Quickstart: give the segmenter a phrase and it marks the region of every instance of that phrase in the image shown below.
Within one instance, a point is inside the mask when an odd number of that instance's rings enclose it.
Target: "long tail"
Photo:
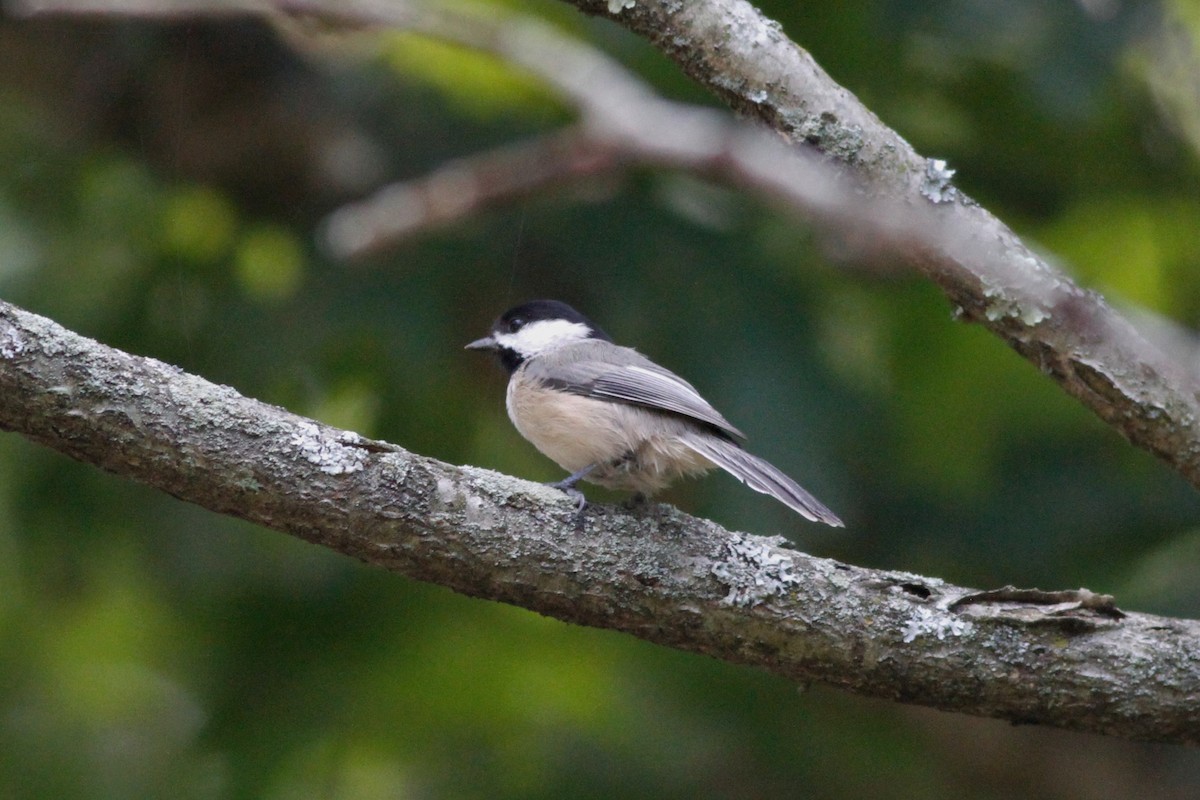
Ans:
[[[754,490],[774,497],[809,520],[821,522],[834,527],[844,527],[844,523],[832,512],[807,491],[770,463],[750,453],[735,443],[711,435],[695,433],[683,437],[684,444],[728,472]]]

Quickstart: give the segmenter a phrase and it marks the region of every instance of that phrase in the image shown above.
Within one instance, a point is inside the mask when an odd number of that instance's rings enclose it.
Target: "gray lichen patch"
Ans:
[[[1032,298],[1018,299],[1010,292],[995,287],[985,287],[983,294],[987,301],[984,312],[989,322],[997,322],[1003,319],[1018,321],[1025,327],[1032,327],[1049,319],[1050,315],[1041,305],[1039,301]]]
[[[497,526],[499,516],[491,500],[478,493],[470,491],[465,483],[446,477],[439,477],[436,483],[433,499],[434,511],[452,512],[461,514],[465,523],[473,527],[490,530]]]
[[[15,358],[24,352],[26,348],[26,343],[19,328],[6,324],[0,326],[0,358],[9,359]]]
[[[356,433],[344,432],[334,435],[314,423],[302,422],[295,429],[289,445],[296,450],[298,455],[319,468],[321,472],[330,475],[339,475],[357,472],[366,466],[366,453],[362,449],[352,446],[360,438]]]
[[[800,577],[795,573],[792,555],[776,546],[773,540],[733,533],[729,541],[722,544],[722,558],[711,565],[710,573],[728,588],[728,594],[722,599],[723,604],[745,607],[757,605],[772,597],[783,595],[800,585]]]
[[[953,202],[958,196],[958,191],[952,184],[952,179],[957,170],[949,168],[945,160],[929,158],[926,162],[925,175],[920,190],[922,195],[935,204]]]
[[[862,128],[856,125],[846,125],[835,114],[828,112],[813,114],[804,109],[786,111],[781,110],[780,117],[784,129],[797,138],[818,147],[824,153],[848,164],[858,163],[866,142]]]
[[[922,636],[932,636],[940,640],[967,635],[973,631],[974,627],[973,623],[945,610],[919,605],[913,607],[912,612],[902,632],[904,643],[911,643]]]

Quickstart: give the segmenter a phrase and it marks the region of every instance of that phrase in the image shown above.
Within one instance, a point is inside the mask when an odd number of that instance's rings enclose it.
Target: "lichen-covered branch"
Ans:
[[[1095,293],[1081,288],[983,208],[958,191],[939,194],[936,214],[942,225],[930,230],[915,226],[908,241],[893,240],[892,257],[936,281],[963,319],[983,324],[1135,444],[1155,454],[1200,488],[1200,388],[1192,362],[1146,337]],[[927,185],[930,163],[819,67],[809,54],[746,0],[704,0],[682,3],[671,0],[639,0],[635,3],[611,4],[604,0],[565,0],[586,13],[607,17],[650,40],[692,78],[725,100],[738,114],[759,120],[801,148],[815,149],[862,179],[862,185],[873,195],[914,208],[931,205]]]
[[[507,602],[571,622],[623,631],[650,641],[765,669],[796,681],[821,681],[867,695],[999,718],[1164,742],[1200,743],[1200,623],[1118,612],[1109,601],[1086,592],[975,591],[910,574],[863,569],[785,549],[778,540],[732,532],[661,505],[633,515],[609,507],[593,507],[583,532],[576,531],[573,504],[556,490],[480,469],[453,466],[291,414],[157,361],[118,351],[64,329],[51,321],[0,302],[0,426],[53,449],[218,512],[251,520],[413,578],[438,583],[466,594]]]
[[[276,528],[409,576],[522,606],[572,622],[621,630],[660,643],[760,667],[798,681],[823,681],[852,691],[963,712],[1149,740],[1200,742],[1200,623],[1116,612],[1109,601],[1086,592],[973,591],[919,576],[860,569],[782,549],[778,542],[728,531],[661,506],[635,516],[597,508],[582,535],[573,529],[571,508],[556,492],[482,470],[453,467],[291,415],[151,360],[114,351],[0,303],[0,425],[72,456],[209,508]],[[701,172],[742,186],[853,242],[864,257],[883,257],[922,271],[939,284],[962,315],[993,330],[1137,444],[1155,452],[1200,486],[1196,385],[1191,371],[1022,243],[1011,230],[949,186],[947,171],[925,159],[825,75],[806,53],[748,4],[734,0],[616,3],[572,0],[586,12],[606,14],[649,38],[740,113],[784,134],[788,148],[710,111],[686,110],[639,90],[610,103],[612,91],[629,89],[628,76],[610,71],[584,85],[565,67],[553,76],[581,110],[582,127],[481,163],[507,170],[489,188],[539,190],[564,176],[633,159]],[[315,0],[24,0],[13,8],[147,14],[304,12],[343,24],[415,24],[400,0],[332,3]],[[462,36],[537,70],[531,40],[499,38],[486,25]],[[543,173],[520,169],[553,141],[566,146]],[[415,199],[445,213],[445,193]],[[479,159],[458,165],[479,174]]]

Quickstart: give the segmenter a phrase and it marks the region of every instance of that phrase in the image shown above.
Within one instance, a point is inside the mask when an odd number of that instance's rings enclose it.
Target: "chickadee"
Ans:
[[[809,520],[842,527],[842,521],[814,497],[771,464],[745,451],[740,443],[746,437],[698,394],[694,386],[630,348],[616,345],[604,331],[570,306],[554,300],[538,300],[509,309],[495,322],[490,335],[467,344],[466,349],[494,351],[510,375],[506,400],[507,412],[520,434],[571,475],[554,485],[578,500],[581,511],[586,501],[575,486],[580,480],[649,496],[679,478],[721,467],[754,490],[773,496]]]

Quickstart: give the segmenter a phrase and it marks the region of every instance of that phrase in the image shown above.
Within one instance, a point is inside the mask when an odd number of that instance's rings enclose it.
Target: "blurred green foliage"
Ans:
[[[441,95],[453,105],[454,110],[470,117],[488,118],[500,114],[542,115],[556,104],[547,87],[522,70],[495,57],[436,40],[402,32],[390,35],[383,51],[383,59],[390,68],[410,79],[423,81],[437,89]]]
[[[848,519],[845,534],[812,529],[778,505],[720,476],[677,487],[666,499],[732,527],[787,535],[811,552],[978,585],[1089,586],[1142,610],[1199,617],[1197,497],[1176,475],[1126,443],[985,331],[960,325],[936,289],[903,274],[844,263],[836,244],[734,192],[681,175],[641,173],[542,198],[422,237],[366,264],[331,263],[315,245],[318,223],[331,209],[387,181],[422,175],[447,160],[555,128],[565,112],[527,78],[440,44],[390,37],[375,51],[294,52],[268,29],[243,21],[165,26],[102,20],[0,20],[0,290],[5,298],[106,343],[165,360],[252,396],[440,458],[550,480],[559,472],[514,433],[502,411],[503,375],[461,348],[509,304],[536,296],[562,297],[586,311],[615,335],[689,377],[772,459]],[[795,687],[765,675],[408,582],[283,536],[186,506],[8,436],[0,445],[0,795],[14,798],[809,797],[1061,797],[1196,796],[1200,763],[1194,753],[1007,726]],[[1192,4],[1011,0],[763,4],[831,73],[927,155],[949,159],[961,187],[1110,298],[1195,326],[1200,319],[1198,19]],[[543,15],[620,59],[668,96],[712,102],[646,43],[545,0],[505,8]]]

